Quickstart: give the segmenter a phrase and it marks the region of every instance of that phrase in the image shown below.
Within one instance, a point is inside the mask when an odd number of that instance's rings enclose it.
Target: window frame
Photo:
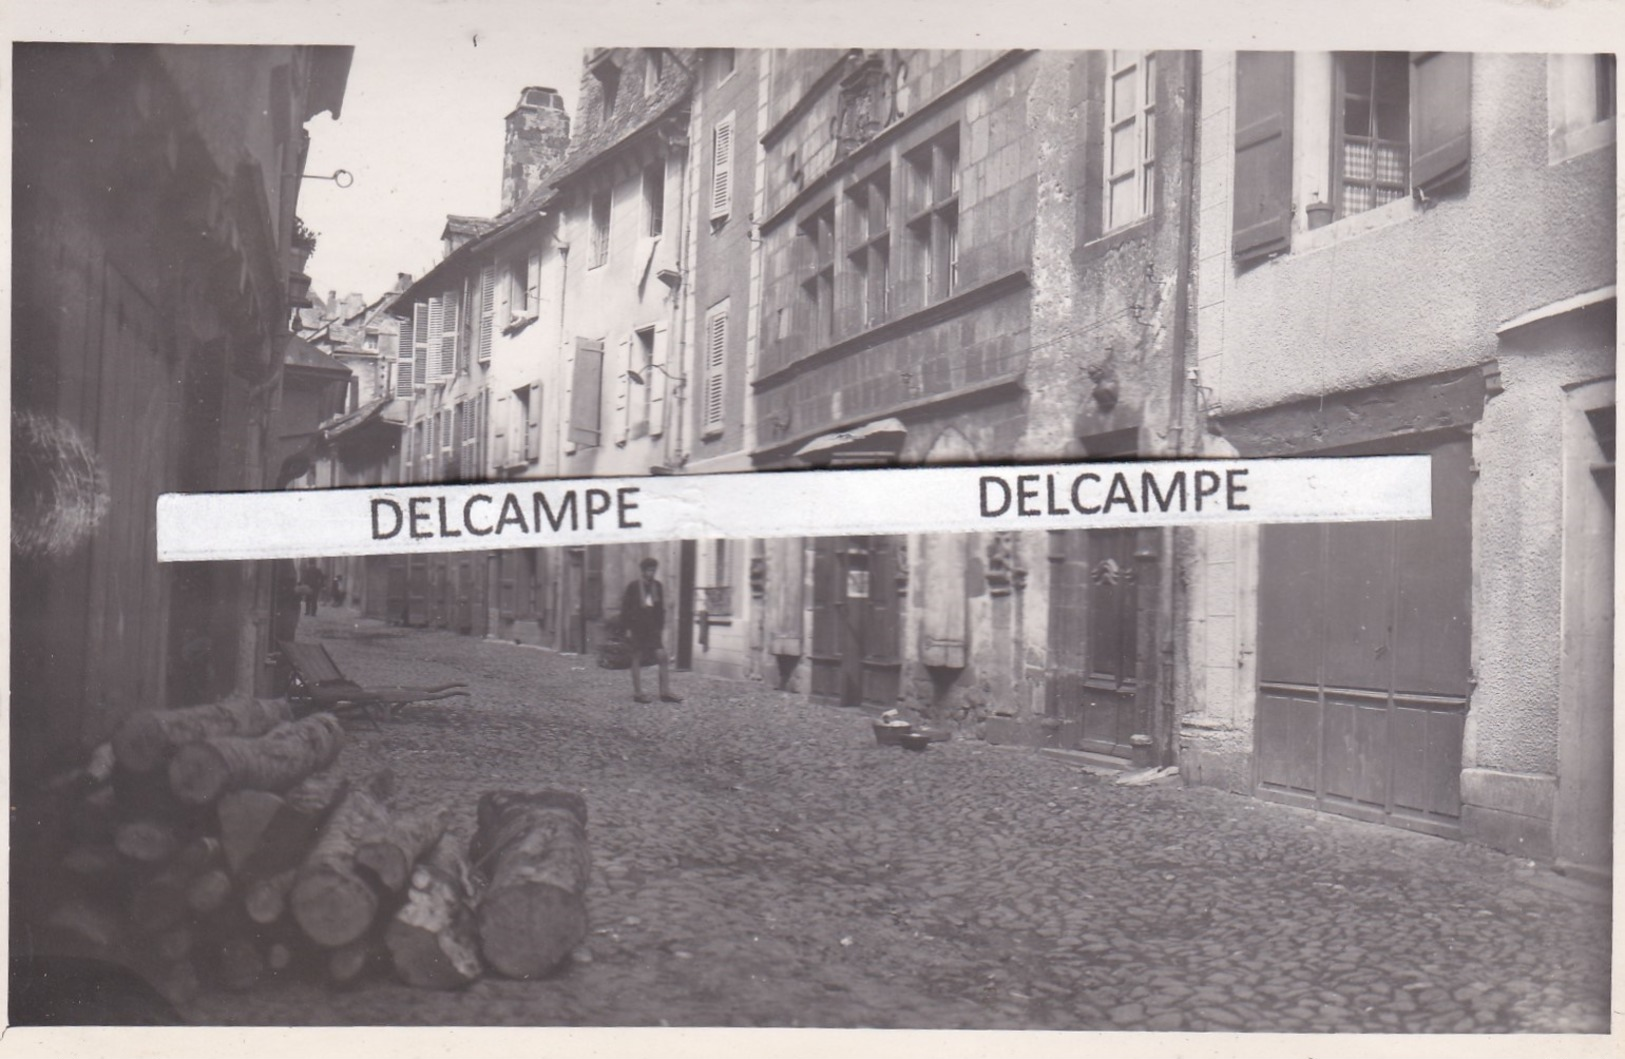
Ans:
[[[641,188],[644,206],[644,233],[647,238],[660,238],[664,233],[666,177],[666,159],[661,158],[644,167],[641,176]],[[651,187],[652,177],[656,184]]]
[[[836,246],[837,220],[836,200],[833,196],[809,211],[797,226],[796,238],[804,241],[797,281],[804,329],[811,338],[814,350],[821,349],[836,341],[835,273],[838,254]]]
[[[1157,169],[1156,146],[1157,88],[1155,51],[1114,51],[1106,53],[1105,86],[1103,93],[1101,177],[1102,181],[1101,232],[1107,235],[1129,228],[1151,217],[1154,212]],[[1126,117],[1116,118],[1116,92],[1120,77],[1132,75],[1136,93],[1135,103]],[[1133,127],[1134,161],[1126,167],[1116,167],[1114,157],[1117,132]],[[1133,212],[1114,224],[1114,191],[1126,181],[1131,189]],[[1119,62],[1118,56],[1132,56],[1127,62]]]
[[[846,188],[844,206],[846,217],[845,234],[846,266],[855,279],[851,289],[857,299],[855,322],[856,329],[861,331],[877,326],[889,318],[891,306],[891,243],[893,208],[892,167],[887,163]]]
[[[1377,64],[1385,53],[1373,51],[1338,51],[1332,53],[1332,108],[1330,133],[1331,149],[1328,170],[1334,221],[1347,219],[1410,196],[1415,137],[1410,118],[1413,92],[1410,54],[1403,52],[1386,52],[1404,67],[1403,98],[1397,102],[1405,114],[1404,163],[1399,182],[1380,180],[1377,160],[1380,147],[1397,141],[1381,139],[1378,127],[1378,91]],[[1346,108],[1349,95],[1345,61],[1355,56],[1368,57],[1371,64],[1371,93],[1367,101],[1367,135],[1372,150],[1371,177],[1366,181],[1354,181],[1346,175],[1347,151],[1350,135],[1347,130]],[[1347,191],[1351,183],[1362,183],[1371,193],[1371,205],[1351,212],[1347,204]],[[1391,199],[1377,201],[1382,190],[1398,191]]]
[[[595,269],[607,265],[610,255],[610,234],[613,212],[613,189],[605,188],[589,195],[588,214],[590,234],[588,270]],[[600,204],[602,204],[602,215],[600,219]]]
[[[951,296],[959,289],[959,203],[961,188],[960,126],[957,122],[904,154],[904,229],[909,247],[909,283],[916,284],[923,295],[922,305],[930,305]]]

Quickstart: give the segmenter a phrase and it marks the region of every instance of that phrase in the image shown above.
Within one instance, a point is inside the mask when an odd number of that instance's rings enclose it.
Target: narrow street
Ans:
[[[299,634],[325,641],[340,666],[361,683],[469,681],[472,698],[411,706],[381,731],[357,722],[339,762],[348,772],[393,767],[403,804],[449,806],[459,838],[469,837],[477,798],[486,789],[559,786],[585,794],[594,863],[589,951],[547,981],[519,982],[488,976],[463,993],[417,992],[380,973],[347,993],[297,981],[271,982],[245,994],[205,992],[187,1013],[194,1022],[232,1024],[746,1026],[1432,1032],[1607,1030],[1610,918],[1605,899],[1545,870],[1477,847],[1285,808],[1202,788],[1125,787],[1031,752],[956,740],[919,753],[876,746],[862,713],[811,706],[762,687],[676,675],[683,704],[634,705],[626,673],[598,670],[592,659],[345,618],[327,608]]]

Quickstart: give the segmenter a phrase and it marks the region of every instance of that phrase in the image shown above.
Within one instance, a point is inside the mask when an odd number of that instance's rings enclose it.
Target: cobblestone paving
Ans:
[[[1034,753],[957,740],[917,753],[874,745],[867,717],[751,685],[676,675],[683,704],[633,705],[626,673],[599,671],[590,660],[445,634],[338,620],[330,612],[301,631],[324,638],[341,667],[363,683],[469,681],[473,699],[411,706],[382,732],[357,724],[341,760],[355,772],[386,763],[397,771],[403,802],[452,806],[455,831],[468,838],[478,795],[487,789],[561,786],[585,793],[594,861],[588,954],[545,981],[484,979],[461,993],[418,992],[381,976],[345,993],[301,982],[273,982],[246,994],[205,993],[189,1013],[196,1022],[233,1024],[747,1026],[1433,1032],[1505,1031],[1596,1032],[1607,1030],[1610,918],[1605,902],[1528,863],[1470,846],[1199,789],[1122,787]]]

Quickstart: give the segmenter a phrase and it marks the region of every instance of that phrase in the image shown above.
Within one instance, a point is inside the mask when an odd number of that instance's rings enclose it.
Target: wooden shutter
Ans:
[[[444,302],[439,296],[428,299],[426,318],[427,332],[422,338],[428,365],[427,382],[441,382],[445,377],[442,352],[444,327]]]
[[[652,363],[655,369],[649,372],[646,382],[650,389],[650,408],[648,429],[651,436],[660,436],[664,433],[667,408],[668,377],[664,369],[666,364],[668,327],[662,323],[654,327]]]
[[[415,351],[413,335],[413,320],[411,316],[399,320],[399,332],[396,349],[397,364],[396,393],[409,396],[415,383],[414,379],[415,365]],[[413,316],[417,315],[414,308]]]
[[[422,387],[426,384],[429,367],[428,362],[428,338],[430,323],[430,306],[433,300],[415,303],[412,328],[414,365],[413,372],[413,387]]]
[[[577,338],[575,359],[572,380],[570,442],[580,446],[598,446],[601,441],[602,372],[604,348],[602,340]]]
[[[490,411],[490,395],[488,391],[482,391],[478,399],[479,403],[478,438],[476,448],[476,459],[478,472],[482,477],[488,474],[489,463],[488,456],[489,421]]]
[[[492,453],[496,467],[507,467],[513,462],[510,458],[509,443],[508,420],[513,413],[511,405],[515,400],[515,395],[511,393],[502,393],[497,396],[494,421]]]
[[[527,262],[526,295],[527,299],[526,310],[530,313],[534,314],[539,312],[539,296],[541,265],[541,253],[530,254]]]
[[[481,270],[480,281],[480,311],[477,342],[477,358],[482,365],[488,363],[491,356],[493,341],[495,307],[496,265],[487,265]]]
[[[728,308],[724,306],[712,310],[706,320],[706,343],[704,351],[704,371],[701,394],[702,431],[719,429],[723,426],[725,387],[725,369],[728,339]]]
[[[1428,192],[1466,175],[1470,154],[1470,103],[1471,55],[1464,52],[1412,53],[1411,60],[1411,184],[1414,189]]]
[[[629,440],[633,416],[630,378],[628,372],[642,367],[633,363],[634,350],[640,345],[630,337],[622,340],[618,348],[619,363],[623,367],[618,379],[616,412],[618,437],[623,443]]]
[[[1292,137],[1294,52],[1238,52],[1236,57],[1235,158],[1233,197],[1233,253],[1237,259],[1248,260],[1279,253],[1289,248],[1292,219]]]
[[[774,654],[799,656],[802,652],[804,597],[804,541],[799,538],[767,540],[768,558],[768,580],[766,591],[769,610],[770,648]]]
[[[732,189],[733,146],[732,141],[734,117],[731,112],[713,128],[713,177],[710,216],[713,220],[727,216],[731,213]]]
[[[443,328],[440,339],[440,371],[443,378],[450,378],[456,374],[458,366],[459,328],[459,312],[461,305],[461,299],[455,290],[444,293],[442,300],[442,308]]]
[[[524,436],[523,458],[528,462],[540,458],[541,426],[543,387],[539,382],[528,387],[528,397],[522,408],[525,414],[525,420],[520,426]]]

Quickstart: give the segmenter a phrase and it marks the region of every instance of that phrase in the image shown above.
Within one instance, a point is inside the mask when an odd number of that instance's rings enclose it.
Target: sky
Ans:
[[[440,256],[440,232],[448,213],[492,217],[499,209],[505,118],[528,85],[556,87],[573,117],[583,46],[548,31],[541,20],[516,28],[487,27],[485,18],[453,19],[414,36],[395,34],[357,43],[339,120],[324,114],[306,124],[312,138],[306,174],[330,175],[342,168],[355,176],[347,190],[328,180],[305,180],[297,212],[318,235],[317,249],[307,267],[315,294],[360,292],[370,300],[390,289],[400,271],[422,275]]]

